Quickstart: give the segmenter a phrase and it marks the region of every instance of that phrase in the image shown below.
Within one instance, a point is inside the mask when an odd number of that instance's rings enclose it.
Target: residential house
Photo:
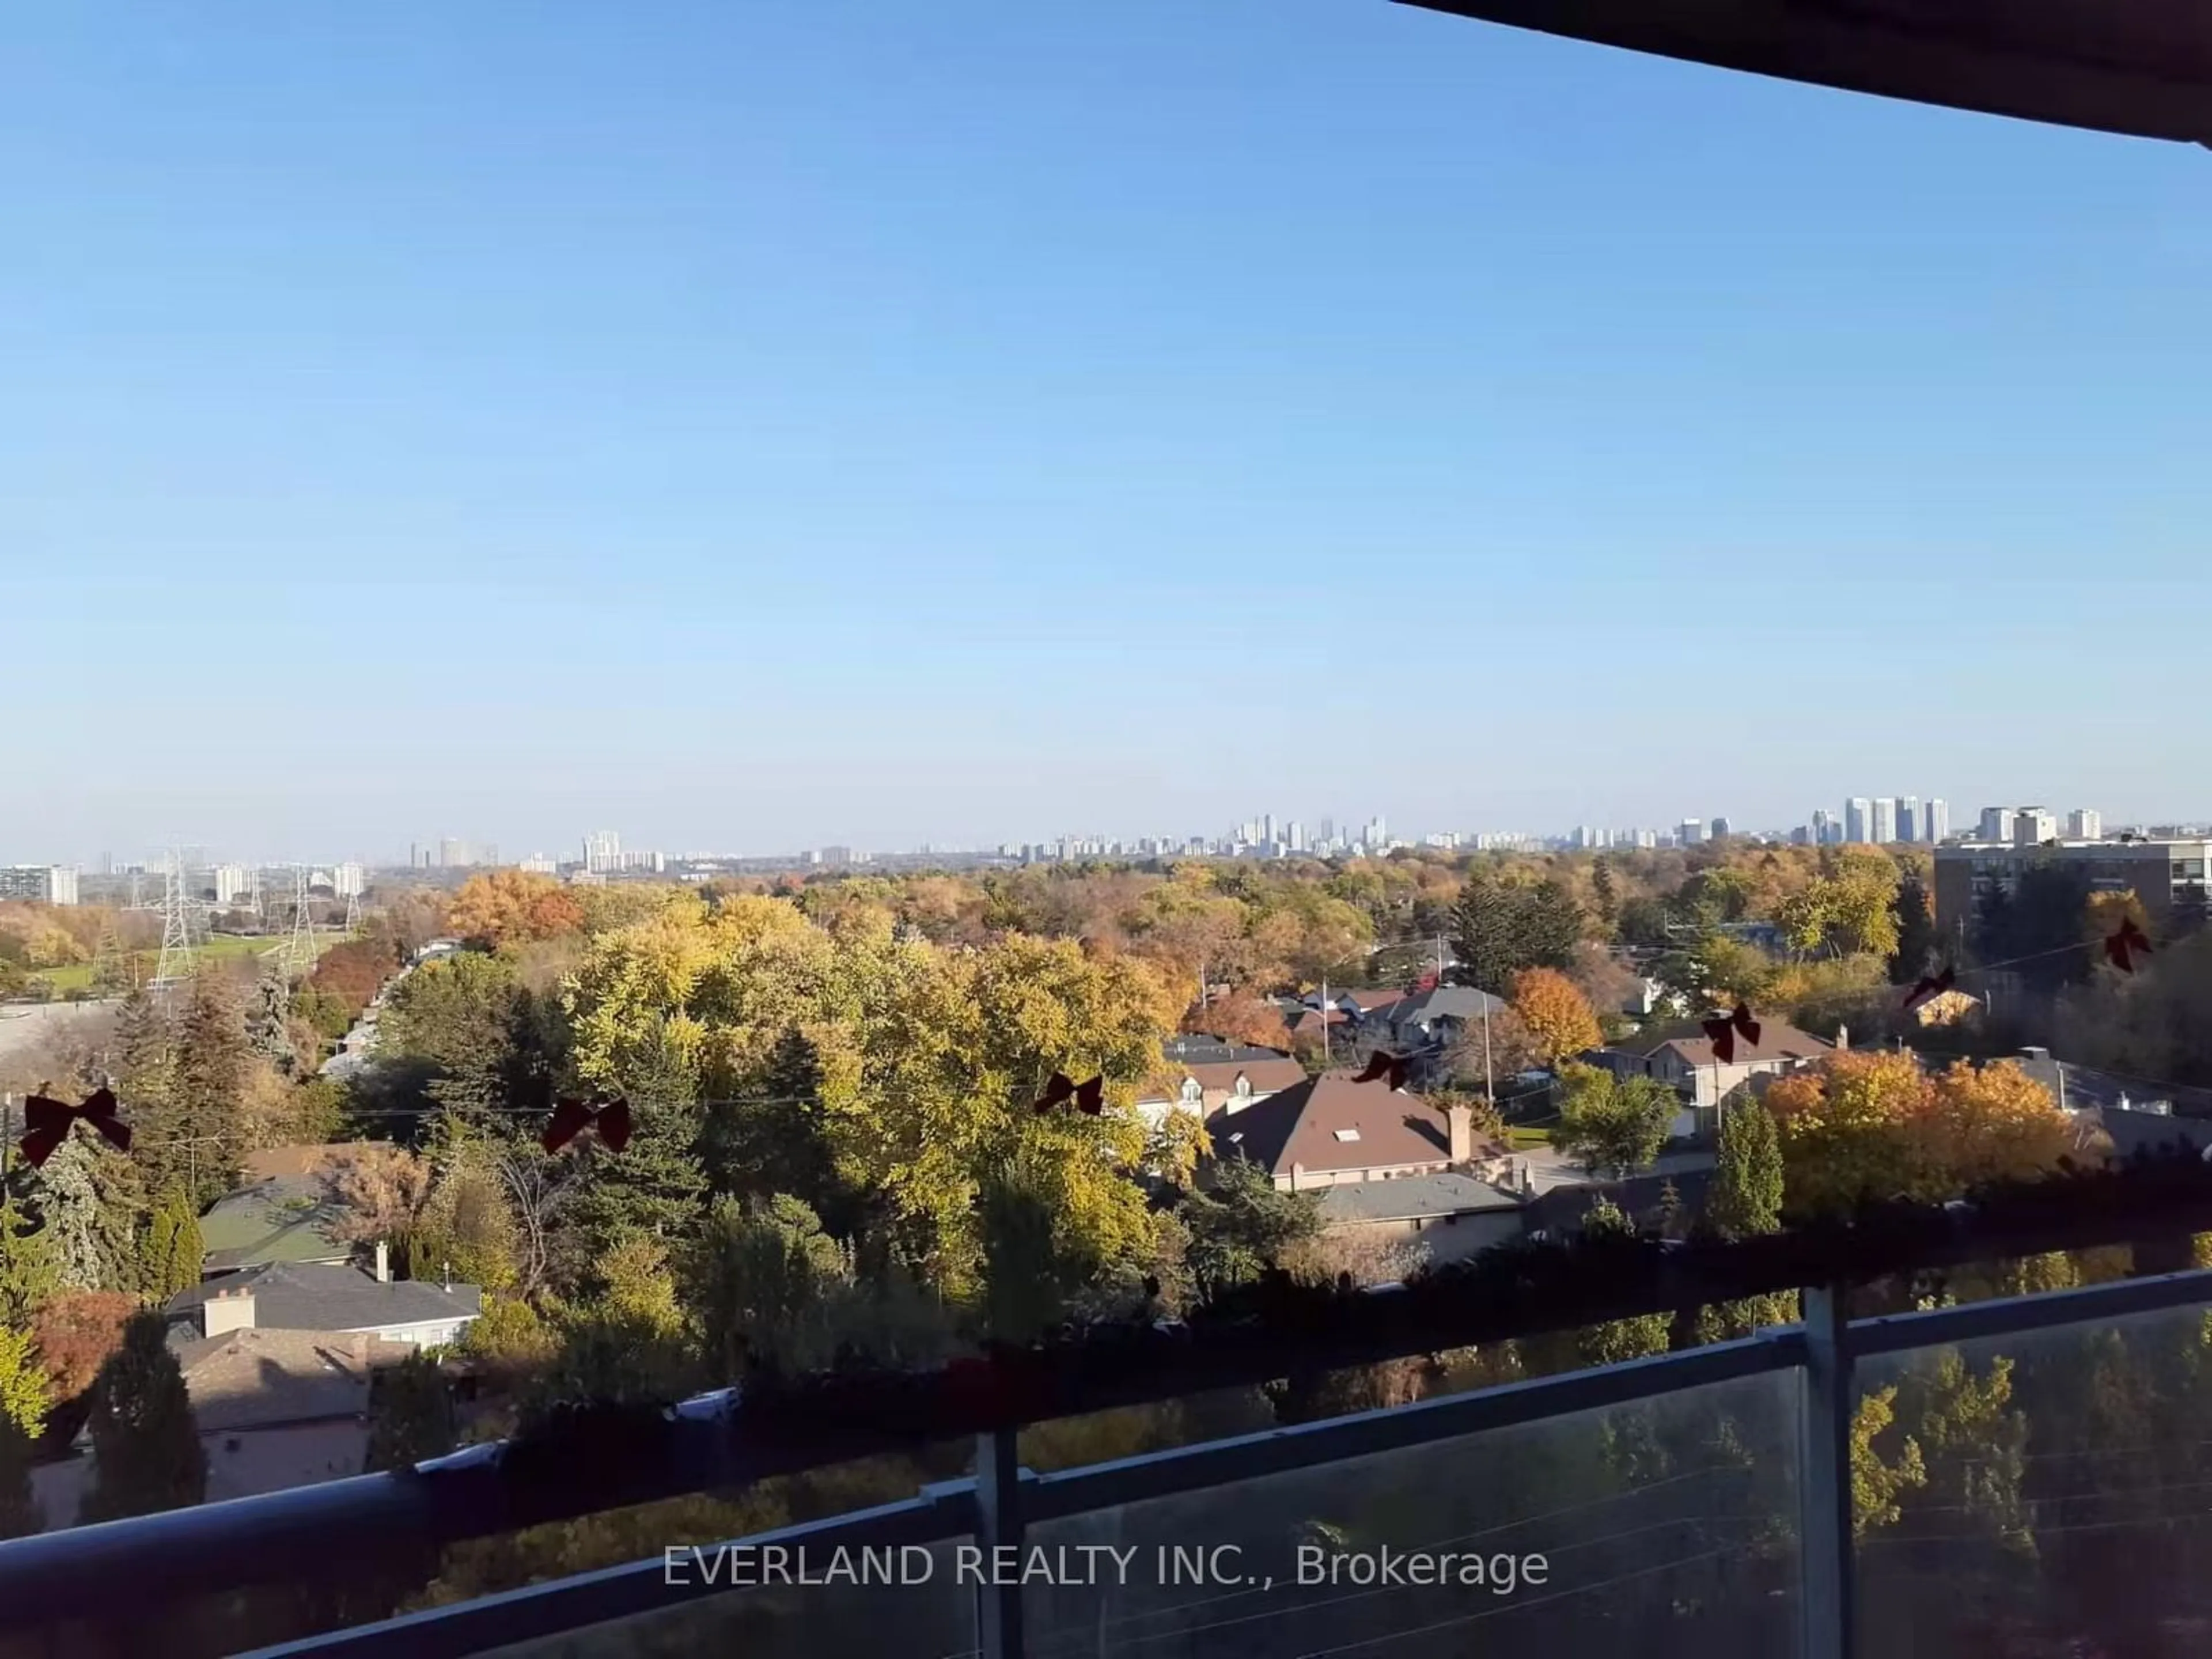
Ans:
[[[1785,1074],[1826,1058],[1837,1051],[1838,1045],[1776,1020],[1762,1020],[1759,1042],[1735,1036],[1731,1057],[1724,1062],[1715,1054],[1711,1039],[1704,1036],[1670,1038],[1641,1053],[1605,1049],[1590,1057],[1620,1076],[1643,1075],[1659,1079],[1682,1095],[1686,1104],[1669,1128],[1678,1139],[1698,1133],[1724,1100],[1751,1091],[1752,1079]]]
[[[377,1246],[375,1270],[309,1262],[283,1262],[245,1268],[179,1293],[166,1304],[173,1334],[212,1338],[243,1329],[270,1329],[365,1335],[393,1343],[427,1347],[453,1341],[481,1311],[482,1292],[474,1285],[425,1280],[391,1280],[385,1247]]]
[[[350,1149],[342,1145],[276,1148],[247,1154],[243,1161],[246,1183],[217,1200],[200,1219],[205,1253],[202,1271],[204,1277],[278,1262],[343,1265],[351,1260],[353,1248],[333,1233],[347,1215],[347,1207],[329,1195],[323,1175],[335,1158]]]
[[[1455,1260],[1520,1233],[1525,1178],[1516,1181],[1516,1163],[1499,1143],[1474,1133],[1470,1111],[1462,1105],[1439,1111],[1414,1093],[1392,1089],[1386,1079],[1358,1084],[1349,1072],[1336,1071],[1300,1083],[1210,1127],[1216,1158],[1243,1157],[1261,1166],[1279,1189],[1320,1192],[1323,1221],[1333,1230],[1355,1229],[1391,1241],[1420,1242],[1433,1260]]]
[[[1401,1049],[1449,1045],[1471,1024],[1479,1029],[1485,1017],[1505,1012],[1509,1005],[1492,994],[1471,987],[1440,986],[1399,998],[1382,1008],[1379,1017],[1389,1030],[1391,1042]]]
[[[362,1473],[368,1445],[373,1376],[377,1369],[398,1364],[416,1350],[409,1344],[387,1342],[363,1334],[246,1328],[185,1342],[175,1348],[206,1459],[209,1501],[262,1494]]]
[[[1521,1237],[1525,1227],[1524,1212],[1531,1200],[1509,1179],[1500,1181],[1461,1171],[1445,1170],[1403,1178],[1335,1184],[1322,1191],[1319,1203],[1327,1233],[1357,1234],[1389,1243],[1420,1245],[1431,1265],[1461,1261],[1492,1246]]]
[[[1169,1044],[1167,1069],[1148,1084],[1135,1106],[1149,1127],[1158,1127],[1173,1110],[1180,1109],[1207,1119],[1218,1113],[1236,1113],[1306,1079],[1304,1066],[1280,1051],[1260,1047],[1216,1042]],[[1205,1060],[1177,1057],[1205,1053]]]
[[[1948,1027],[1960,1024],[1980,1014],[1984,1006],[1980,999],[1967,993],[1954,988],[1937,993],[1924,999],[1911,1010],[1911,1018],[1923,1028]]]
[[[1328,1006],[1354,1022],[1364,1022],[1382,1018],[1387,1024],[1387,1010],[1409,995],[1404,989],[1344,988],[1331,991]],[[1308,993],[1301,1000],[1307,1008],[1318,1008],[1322,996],[1320,990]]]

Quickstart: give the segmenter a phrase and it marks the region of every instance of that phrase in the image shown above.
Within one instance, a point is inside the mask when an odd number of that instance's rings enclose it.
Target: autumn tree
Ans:
[[[1181,1029],[1186,1032],[1212,1036],[1222,1042],[1287,1050],[1287,1025],[1281,1010],[1273,1005],[1247,992],[1233,992],[1203,1005],[1193,1004],[1182,1018]]]
[[[388,1143],[365,1143],[333,1155],[320,1176],[327,1195],[343,1212],[328,1226],[333,1238],[357,1244],[388,1243],[400,1261],[405,1259],[406,1245],[428,1198],[434,1174],[428,1161],[405,1148]]]
[[[0,1324],[0,1420],[11,1425],[26,1438],[35,1441],[44,1431],[47,1412],[52,1401],[50,1380],[43,1367],[33,1337],[27,1329]]]
[[[449,908],[448,924],[459,937],[491,948],[514,942],[546,939],[582,929],[586,914],[573,889],[552,877],[513,869],[497,869],[472,875],[456,894]]]
[[[1512,1006],[1531,1034],[1541,1062],[1553,1066],[1572,1056],[1601,1045],[1603,1039],[1595,1015],[1578,987],[1565,974],[1552,968],[1528,968],[1516,973],[1512,984]]]
[[[94,1471],[81,1506],[79,1520],[91,1523],[197,1504],[205,1498],[206,1467],[179,1362],[167,1345],[161,1316],[148,1312],[134,1316],[124,1330],[122,1346],[105,1363],[94,1383],[89,1427]]]
[[[1620,1079],[1594,1066],[1569,1065],[1560,1072],[1564,1090],[1559,1123],[1552,1135],[1553,1146],[1579,1161],[1590,1174],[1609,1170],[1616,1178],[1651,1164],[1662,1146],[1680,1103],[1672,1090],[1655,1079],[1638,1077]]]
[[[91,1387],[104,1364],[121,1346],[124,1329],[141,1306],[137,1297],[118,1291],[82,1291],[60,1294],[40,1308],[31,1324],[31,1333],[57,1401],[72,1401]]]
[[[2073,1149],[2073,1131],[2048,1091],[2012,1061],[1996,1062],[1979,1068],[1962,1060],[1931,1077],[1910,1053],[1842,1054],[1814,1068],[1775,1079],[1765,1097],[1782,1134],[1788,1210],[1800,1215],[1846,1212],[1864,1202],[1899,1198],[1941,1202],[1982,1182],[2031,1178],[2047,1173]]]

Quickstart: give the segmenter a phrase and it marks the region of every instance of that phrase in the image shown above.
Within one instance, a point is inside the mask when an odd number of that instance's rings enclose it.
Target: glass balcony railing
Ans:
[[[1489,1643],[1578,1655],[1795,1655],[2199,1651],[2212,1612],[2203,1574],[2212,1526],[2212,1273],[2190,1272],[1844,1323],[1836,1295],[1808,1291],[1806,1321],[1742,1340],[1043,1474],[1020,1466],[1015,1431],[981,1437],[972,1474],[898,1501],[714,1545],[671,1540],[649,1559],[343,1628],[348,1559],[394,1532],[441,1542],[498,1531],[497,1472],[379,1476],[0,1544],[0,1649],[62,1655],[247,1649],[268,1626],[240,1616],[246,1586],[328,1593],[330,1629],[265,1651],[358,1655],[810,1654],[1237,1656],[1465,1653]]]

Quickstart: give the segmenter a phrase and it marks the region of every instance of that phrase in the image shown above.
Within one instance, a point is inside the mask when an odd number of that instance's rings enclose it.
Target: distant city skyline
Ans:
[[[0,864],[69,866],[94,875],[137,865],[159,871],[173,846],[193,867],[210,869],[342,861],[380,867],[584,869],[592,874],[657,872],[665,861],[694,858],[789,859],[826,850],[836,863],[877,856],[911,856],[929,852],[997,854],[1003,849],[1079,844],[1124,848],[1244,846],[1279,852],[1343,852],[1377,845],[1434,846],[1468,850],[1553,842],[1590,849],[1664,846],[1734,832],[1817,844],[1929,844],[1954,834],[2013,840],[2017,815],[2038,811],[2040,835],[2092,838],[2119,826],[2199,823],[2204,814],[2118,812],[2091,803],[1960,805],[1945,796],[1838,796],[1836,805],[1768,819],[1728,812],[1559,823],[1431,824],[1399,822],[1385,812],[1316,813],[1303,818],[1270,811],[1242,813],[1224,825],[1174,828],[1165,815],[1150,829],[1121,833],[1089,826],[1023,836],[995,835],[899,843],[852,836],[778,844],[708,834],[658,839],[617,828],[500,840],[458,835],[416,836],[398,849],[380,851],[357,836],[338,836],[319,848],[264,856],[206,837],[135,848],[123,837],[90,855],[67,856],[0,841]]]

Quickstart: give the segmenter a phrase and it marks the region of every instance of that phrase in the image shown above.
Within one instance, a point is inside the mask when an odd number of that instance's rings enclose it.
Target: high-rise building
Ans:
[[[1869,802],[1868,839],[1878,845],[1890,844],[1897,841],[1897,800],[1893,798],[1874,798]]]
[[[1896,840],[1906,843],[1917,843],[1924,839],[1923,814],[1919,798],[1909,795],[1898,799],[1896,805]]]
[[[2096,809],[2075,808],[2069,814],[2066,830],[2067,838],[2080,840],[2097,840],[2102,837],[2101,813]]]
[[[210,872],[215,902],[218,908],[228,908],[241,901],[251,904],[255,895],[257,872],[240,864],[229,863],[215,866]]]
[[[583,839],[583,864],[587,873],[604,873],[619,869],[621,854],[620,836],[617,831],[605,830],[586,834]]]
[[[1289,850],[1295,852],[1307,851],[1306,832],[1302,821],[1291,820],[1284,828],[1284,840]]]
[[[1681,821],[1677,829],[1678,843],[1686,848],[1700,843],[1705,838],[1705,823],[1702,818],[1690,817]]]
[[[1931,843],[1940,843],[1948,838],[1950,833],[1948,803],[1942,798],[1931,798],[1926,805],[1924,840]]]
[[[1844,817],[1843,841],[1852,845],[1864,843],[1870,840],[1871,803],[1868,798],[1850,798],[1846,800]]]
[[[1371,848],[1379,848],[1388,845],[1388,835],[1385,818],[1378,814],[1369,821],[1364,834],[1365,843]]]
[[[27,900],[58,906],[76,906],[78,902],[78,873],[74,866],[23,865],[0,867],[0,898]]]
[[[345,861],[336,866],[333,876],[333,890],[336,896],[342,898],[360,896],[366,890],[364,866],[356,861]]]
[[[1789,837],[1790,844],[1796,846],[1806,846],[1814,844],[1814,830],[1811,825],[1799,825],[1790,830]]]
[[[518,867],[524,872],[552,876],[557,872],[557,863],[551,856],[540,853],[535,853],[521,861]]]
[[[2057,821],[2054,814],[2039,806],[2017,808],[2014,818],[2014,844],[2022,846],[2036,846],[2057,837]]]
[[[1731,834],[1731,821],[1725,816],[1714,817],[1711,823],[1711,836],[1717,840]]]
[[[1977,840],[1995,844],[2009,844],[2013,842],[2015,814],[2013,809],[1992,806],[1981,809]]]
[[[1832,844],[1835,833],[1835,821],[1826,809],[1814,809],[1811,816],[1810,827],[1811,845],[1824,846]]]

